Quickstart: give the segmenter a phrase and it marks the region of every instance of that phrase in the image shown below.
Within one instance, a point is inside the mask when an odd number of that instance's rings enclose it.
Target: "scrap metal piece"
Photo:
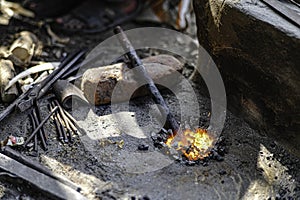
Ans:
[[[27,17],[33,18],[35,16],[33,12],[22,7],[19,3],[9,2],[4,0],[0,0],[0,10],[2,14],[1,16],[0,14],[0,24],[3,25],[8,25],[11,18],[14,17],[20,17],[21,15]]]
[[[23,71],[14,77],[10,80],[5,88],[5,91],[9,89],[11,87],[18,82],[18,80],[22,79],[32,74],[38,73],[44,71],[53,70],[57,68],[59,66],[60,62],[48,62],[50,63],[45,63],[38,65],[32,67]]]
[[[0,87],[1,99],[2,101],[7,103],[12,101],[15,100],[18,95],[18,91],[16,87],[17,86],[12,87],[8,90],[5,90],[6,86],[8,85],[10,80],[14,77],[15,71],[13,65],[13,63],[9,60],[2,60],[4,59],[0,60]]]
[[[9,54],[9,52],[8,47],[4,46],[0,46],[0,57],[3,58],[7,58]]]
[[[48,34],[51,38],[51,42],[54,44],[58,42],[59,43],[63,44],[67,44],[70,40],[70,38],[66,37],[62,38],[62,37],[57,36],[57,34],[53,32],[50,26],[51,25],[45,25],[46,29],[46,30]]]
[[[23,31],[18,34],[18,38],[14,41],[9,50],[10,54],[8,57],[16,66],[25,67],[29,65],[31,60],[33,56],[41,53],[42,49],[42,45],[40,41],[38,40],[37,36],[32,33],[28,31]]]
[[[34,18],[35,16],[35,15],[32,11],[28,10],[23,7],[18,3],[6,1],[5,0],[1,0],[0,3],[1,7],[8,8],[12,9],[14,12],[15,13],[28,17]]]
[[[41,82],[36,85],[32,88],[24,93],[21,94],[16,100],[3,110],[0,114],[0,121],[7,117],[15,108],[17,108],[22,112],[32,107],[34,102],[46,94],[46,93],[58,79],[84,56],[85,52],[86,51],[80,51],[67,57],[60,65],[56,70],[55,70]]]
[[[59,101],[65,109],[71,109],[72,107],[72,103],[76,103],[82,105],[89,105],[89,103],[87,99],[85,97],[82,91],[74,85],[66,80],[58,80],[53,86],[53,91]]]
[[[22,93],[23,92],[25,92],[34,87],[34,85],[35,85],[41,82],[46,78],[48,78],[46,77],[54,71],[50,70],[49,71],[45,71],[42,73],[41,73],[39,77],[35,79],[32,83],[21,86]]]

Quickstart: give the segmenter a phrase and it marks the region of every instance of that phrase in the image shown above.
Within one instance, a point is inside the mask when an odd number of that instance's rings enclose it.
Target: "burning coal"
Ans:
[[[194,132],[190,130],[185,130],[182,135],[183,136],[178,136],[178,139],[174,136],[169,137],[166,142],[166,143],[170,148],[171,146],[176,148],[176,150],[180,150],[184,155],[184,156],[190,160],[195,161],[201,159],[203,159],[208,156],[214,144],[215,139],[211,136],[208,134],[207,130],[198,128]]]

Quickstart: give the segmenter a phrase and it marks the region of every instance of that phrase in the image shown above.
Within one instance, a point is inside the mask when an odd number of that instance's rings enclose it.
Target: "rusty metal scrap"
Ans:
[[[49,63],[45,63],[38,65],[32,67],[23,71],[17,75],[15,76],[10,80],[5,88],[5,90],[7,90],[15,84],[20,80],[32,74],[33,74],[45,71],[52,70],[56,69],[59,65],[61,63],[57,62],[47,62]]]
[[[31,60],[34,55],[39,55],[42,51],[42,44],[38,39],[36,35],[28,31],[23,31],[18,34],[17,33],[17,38],[12,44],[9,50],[9,54],[8,58],[11,59],[14,64],[21,67],[25,67],[29,65]]]
[[[18,94],[18,90],[17,90],[16,86],[12,87],[8,90],[5,90],[6,86],[8,85],[10,80],[14,77],[15,71],[13,64],[10,60],[6,60],[2,59],[0,61],[0,88],[1,100],[4,102],[10,102],[17,98]]]
[[[3,25],[8,25],[11,18],[13,17],[17,17],[23,16],[32,18],[35,16],[33,12],[24,8],[19,4],[14,2],[4,1],[6,0],[1,0],[0,3],[0,10],[2,14],[0,17],[0,24]]]
[[[60,65],[60,66],[49,75],[41,82],[36,85],[32,88],[24,93],[23,93],[12,103],[4,110],[0,113],[0,121],[7,117],[9,114],[17,108],[22,112],[32,107],[34,102],[44,96],[56,81],[68,71],[75,64],[84,56],[85,52],[84,51],[80,51],[67,57]]]

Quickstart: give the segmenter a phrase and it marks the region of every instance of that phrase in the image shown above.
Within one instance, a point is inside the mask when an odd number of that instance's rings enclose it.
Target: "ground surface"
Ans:
[[[183,162],[177,161],[167,155],[160,149],[155,148],[152,138],[153,134],[144,128],[142,133],[133,131],[135,123],[126,132],[120,131],[114,126],[110,116],[111,112],[110,106],[101,106],[96,109],[97,117],[91,110],[89,114],[90,118],[79,120],[86,133],[76,137],[72,145],[62,144],[57,141],[54,126],[50,121],[45,126],[49,136],[49,150],[45,152],[41,150],[38,157],[30,156],[31,152],[22,151],[23,154],[36,161],[40,162],[54,171],[65,176],[76,183],[82,186],[84,195],[91,199],[178,199],[251,199],[255,198],[260,199],[300,199],[300,161],[288,153],[274,140],[254,130],[242,120],[228,113],[222,136],[225,149],[224,161],[211,160],[204,164],[199,163],[188,165]],[[44,48],[46,53],[40,58],[46,60],[58,60],[63,53],[82,47],[92,48],[106,38],[110,33],[86,36],[76,35],[70,36],[70,42],[64,46],[50,44]],[[40,193],[4,173],[0,173],[0,198],[5,199],[44,199]],[[124,119],[129,120],[131,116],[140,126],[145,127],[150,123],[159,126],[151,114],[153,103],[148,96],[130,101],[130,113],[124,113]],[[31,129],[26,113],[14,113],[0,124],[1,140],[10,134],[22,136],[28,135]],[[0,27],[2,45],[8,45],[12,40],[11,35],[23,30],[34,31],[45,43],[48,37],[44,31],[17,21],[13,21],[10,25]],[[197,84],[194,88],[196,92],[201,112],[199,126],[207,127],[209,118],[210,102],[208,98],[203,96]],[[172,93],[163,91],[163,95],[175,117],[179,120],[180,114],[178,102]],[[185,44],[184,41],[168,41],[183,47],[192,55],[195,48],[190,44]],[[189,102],[189,95],[178,84],[177,88]],[[149,149],[145,151],[137,150],[140,144],[149,145]],[[47,100],[42,100],[42,111],[46,113]],[[188,66],[184,71],[184,75],[189,75],[191,70]],[[91,135],[97,135],[96,140],[90,139]],[[194,108],[190,108],[187,112],[192,114]],[[131,24],[125,26],[128,28],[136,26]],[[108,46],[108,48],[121,48],[114,46]],[[106,56],[100,59],[106,60]]]

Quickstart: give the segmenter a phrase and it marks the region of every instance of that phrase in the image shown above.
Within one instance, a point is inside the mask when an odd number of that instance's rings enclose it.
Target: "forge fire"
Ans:
[[[190,160],[197,161],[195,160],[203,159],[208,156],[209,156],[209,153],[213,146],[215,140],[211,135],[210,137],[209,133],[204,129],[199,128],[194,131],[190,130],[184,130],[182,136],[179,137],[178,142],[175,141],[175,136],[173,135],[167,139],[166,144],[170,147],[175,145],[176,150],[177,150],[181,151],[186,158]]]

